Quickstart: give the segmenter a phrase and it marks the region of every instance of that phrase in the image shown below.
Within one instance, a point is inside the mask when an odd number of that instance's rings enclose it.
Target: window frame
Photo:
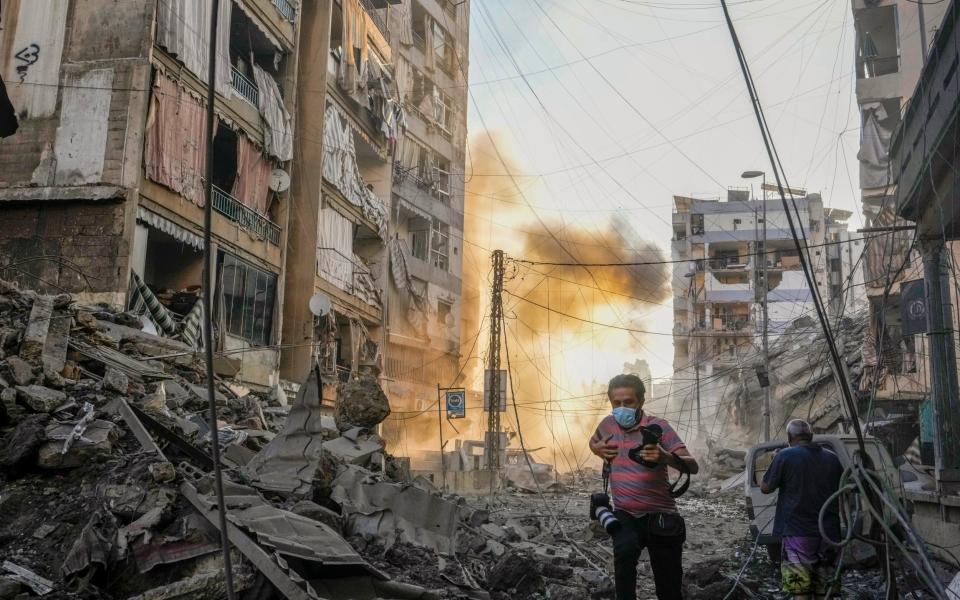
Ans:
[[[220,301],[217,305],[218,316],[223,323],[223,333],[245,340],[253,346],[269,346],[273,340],[279,275],[258,267],[238,256],[221,249],[217,256],[217,292]],[[257,303],[263,303],[258,311]],[[231,272],[227,276],[228,268]],[[257,300],[262,296],[264,300]]]

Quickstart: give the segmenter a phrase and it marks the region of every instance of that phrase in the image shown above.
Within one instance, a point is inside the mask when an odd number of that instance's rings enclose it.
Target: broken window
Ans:
[[[213,178],[213,185],[229,194],[233,189],[237,173],[238,135],[220,120],[213,142],[213,157],[214,163]]]
[[[863,9],[855,12],[855,27],[857,34],[857,59],[856,64],[858,79],[867,79],[898,72],[899,68],[899,42],[897,9],[896,5],[891,5]]]
[[[432,156],[432,182],[433,180],[432,194],[436,199],[446,203],[450,202],[450,165],[449,161],[435,154]]]
[[[702,235],[704,231],[704,214],[691,214],[691,235]]]
[[[436,318],[437,324],[443,327],[448,327],[453,325],[452,308],[452,304],[438,299],[437,308],[437,313]]]
[[[222,251],[218,253],[218,264],[220,276],[219,288],[222,298],[222,313],[220,317],[227,333],[244,339],[254,345],[268,345],[271,340],[277,278],[275,274],[260,269],[229,253]]]
[[[421,217],[413,217],[408,220],[409,242],[412,256],[424,261],[428,260],[428,243],[431,225],[429,221]]]
[[[431,235],[431,256],[430,261],[433,266],[447,272],[449,268],[449,225],[434,218],[433,225],[433,229]]]

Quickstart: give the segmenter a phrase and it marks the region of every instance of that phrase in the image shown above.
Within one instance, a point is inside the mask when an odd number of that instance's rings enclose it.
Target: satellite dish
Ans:
[[[322,293],[316,293],[309,299],[309,309],[314,316],[325,316],[331,311],[332,305],[328,296]]]
[[[290,183],[290,177],[288,173],[281,169],[277,168],[272,170],[268,188],[278,193],[286,191],[289,187]]]

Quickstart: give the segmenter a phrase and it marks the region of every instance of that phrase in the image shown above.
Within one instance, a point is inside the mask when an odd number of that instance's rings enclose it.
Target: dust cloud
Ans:
[[[610,411],[605,396],[606,381],[649,353],[644,346],[646,334],[622,329],[649,330],[651,312],[668,302],[671,295],[669,264],[583,267],[532,263],[655,263],[666,260],[663,251],[655,243],[640,238],[627,218],[618,213],[597,211],[559,212],[552,205],[540,178],[527,175],[518,160],[504,154],[505,145],[483,132],[471,140],[466,180],[461,353],[465,360],[465,386],[482,391],[482,376],[488,348],[489,324],[484,317],[489,311],[491,250],[502,249],[508,255],[503,300],[506,323],[500,366],[506,369],[508,352],[517,411],[510,405],[500,421],[507,432],[517,432],[517,413],[527,448],[542,448],[534,454],[538,461],[555,464],[560,472],[577,469],[591,458],[586,442],[599,420]],[[466,439],[482,439],[488,418],[478,400],[468,404],[468,420],[457,428]],[[510,446],[519,446],[515,437]]]

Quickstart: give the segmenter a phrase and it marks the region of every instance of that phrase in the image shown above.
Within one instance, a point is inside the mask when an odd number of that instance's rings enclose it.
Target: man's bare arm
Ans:
[[[672,454],[667,454],[667,464],[679,470],[683,469],[678,463],[678,459],[683,462],[686,467],[686,470],[691,474],[695,474],[699,472],[699,466],[696,460],[689,452],[686,448],[681,448]]]

